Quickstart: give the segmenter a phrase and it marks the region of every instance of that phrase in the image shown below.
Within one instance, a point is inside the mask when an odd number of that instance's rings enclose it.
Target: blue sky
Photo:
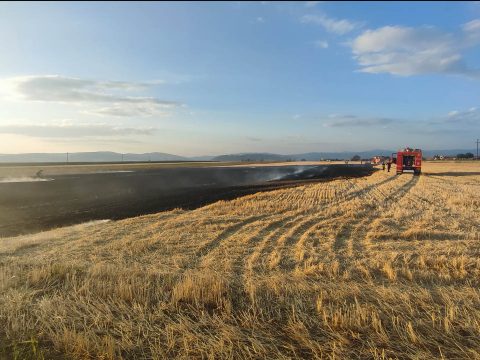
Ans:
[[[480,134],[480,2],[398,3],[265,2],[183,3],[12,3],[0,3],[0,153],[85,151],[108,150],[123,152],[167,152],[182,155],[196,155],[253,152],[297,153],[315,151],[361,150],[409,146],[427,149],[473,148],[474,141]]]

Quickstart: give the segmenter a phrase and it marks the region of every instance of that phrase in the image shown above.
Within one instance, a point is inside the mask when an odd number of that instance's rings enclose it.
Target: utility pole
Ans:
[[[69,154],[67,151],[66,156],[66,161],[68,164],[69,160]]]
[[[122,152],[121,156],[122,158],[122,162],[124,162],[124,155]]]

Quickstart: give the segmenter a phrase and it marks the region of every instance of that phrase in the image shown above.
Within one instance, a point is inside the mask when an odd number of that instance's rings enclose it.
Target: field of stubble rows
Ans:
[[[467,359],[480,358],[480,164],[470,163],[427,163],[421,177],[377,171],[371,177],[314,184],[251,195],[230,201],[223,201],[191,211],[178,210],[119,221],[81,225],[23,237],[0,239],[0,335],[0,357],[61,358],[90,359],[231,358],[258,358]]]

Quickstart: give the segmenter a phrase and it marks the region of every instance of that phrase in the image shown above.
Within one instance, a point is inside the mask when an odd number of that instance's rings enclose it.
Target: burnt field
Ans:
[[[228,200],[241,196],[258,192],[301,185],[310,182],[326,181],[335,178],[364,176],[372,174],[373,168],[365,166],[339,165],[320,166],[236,167],[175,168],[145,169],[134,171],[105,171],[91,174],[59,175],[31,178],[0,178],[0,237],[20,235],[93,220],[104,219],[115,220],[177,208],[192,209],[220,200]]]

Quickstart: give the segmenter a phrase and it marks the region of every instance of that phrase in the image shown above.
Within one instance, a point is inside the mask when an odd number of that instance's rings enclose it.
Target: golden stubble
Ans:
[[[480,165],[476,163],[425,163],[421,177],[399,176],[380,171],[367,178],[340,180],[250,195],[231,201],[221,201],[193,211],[178,210],[119,221],[65,228],[34,235],[0,240],[0,357],[12,355],[14,347],[34,356],[87,359],[238,358],[360,358],[371,359],[480,358],[480,211]]]

